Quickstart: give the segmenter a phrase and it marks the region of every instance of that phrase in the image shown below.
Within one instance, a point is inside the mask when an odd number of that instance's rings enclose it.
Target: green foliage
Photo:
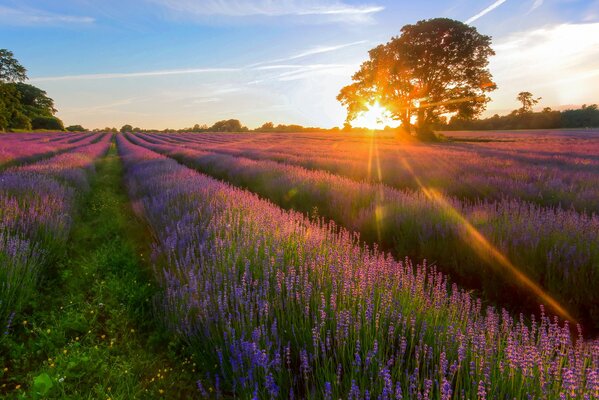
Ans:
[[[35,116],[31,121],[32,129],[39,129],[52,130],[63,131],[64,127],[63,123],[59,118],[52,116]]]
[[[53,116],[56,112],[53,101],[46,92],[32,85],[22,83],[27,79],[26,70],[14,57],[12,52],[5,49],[0,49],[0,131],[11,129],[29,130],[34,129],[40,129],[63,130],[62,122]]]
[[[52,380],[47,373],[42,373],[34,378],[32,390],[35,396],[46,396],[54,385]]]
[[[489,98],[485,94],[497,88],[488,69],[488,58],[495,54],[491,47],[491,37],[480,34],[475,28],[451,19],[438,18],[421,21],[413,25],[407,25],[402,28],[401,36],[392,38],[388,43],[376,47],[369,52],[369,58],[354,75],[352,84],[343,88],[337,98],[348,110],[348,122],[377,101],[388,110],[392,117],[402,122],[402,126],[409,127],[413,116],[418,115],[419,130],[424,133],[430,132],[430,126],[439,121],[441,115],[451,113],[467,120],[480,114],[484,110]]]
[[[19,111],[16,111],[13,116],[10,124],[10,128],[15,129],[27,130],[31,130],[32,128],[31,121],[26,115]]]
[[[30,118],[34,118],[37,116],[51,116],[55,114],[57,110],[54,107],[54,101],[48,97],[45,91],[31,85],[23,83],[14,83],[13,85],[20,95],[20,101],[25,114]]]
[[[4,84],[0,83],[0,131],[6,130],[12,126],[12,122],[14,117],[20,112],[20,101],[19,94],[12,85]]]
[[[27,80],[27,72],[25,68],[14,58],[14,53],[6,49],[0,49],[0,83],[21,82]]]
[[[70,132],[85,132],[86,130],[85,128],[80,125],[69,125],[71,126],[67,126],[65,129]]]

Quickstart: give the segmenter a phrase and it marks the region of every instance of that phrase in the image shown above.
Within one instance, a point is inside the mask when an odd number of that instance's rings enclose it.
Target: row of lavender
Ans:
[[[170,156],[201,171],[254,191],[282,206],[310,213],[317,207],[319,215],[332,219],[346,228],[360,233],[366,241],[394,251],[397,256],[436,261],[442,270],[449,273],[463,285],[482,289],[487,297],[499,303],[527,311],[537,311],[539,302],[550,305],[552,300],[532,295],[539,287],[562,304],[563,316],[573,315],[591,333],[599,328],[599,237],[599,218],[557,208],[544,208],[518,200],[480,201],[472,204],[445,197],[433,191],[414,192],[397,190],[384,185],[356,181],[321,171],[312,171],[296,166],[265,160],[259,161],[217,153],[194,150],[188,146],[167,144],[146,136],[132,136],[133,141]],[[521,272],[532,281],[523,283]],[[507,257],[508,265],[502,255]]]
[[[33,162],[42,158],[51,156],[70,149],[89,144],[98,138],[97,135],[79,133],[67,134],[31,133],[27,134],[19,133],[17,134],[2,134],[0,137],[0,169],[4,169],[10,166],[18,165],[22,163]]]
[[[10,168],[0,174],[0,322],[4,334],[8,334],[11,323],[15,316],[31,297],[44,274],[44,270],[61,256],[70,230],[78,196],[88,190],[90,177],[94,170],[94,161],[108,150],[110,135],[96,135],[92,138],[94,142],[36,163]],[[22,139],[29,138],[23,134]],[[26,145],[34,147],[31,142]]]
[[[358,180],[380,181],[396,188],[418,190],[421,185],[432,187],[449,195],[472,200],[480,198],[499,199],[506,197],[522,199],[546,206],[559,206],[567,209],[572,207],[579,211],[599,212],[599,146],[599,134],[588,133],[588,137],[566,137],[555,135],[537,136],[536,140],[518,139],[508,142],[494,142],[416,145],[399,144],[378,138],[354,138],[343,141],[316,135],[255,135],[251,136],[227,135],[215,139],[213,135],[159,135],[173,141],[183,141],[188,145],[198,143],[202,149],[261,160],[266,159],[327,171]]]
[[[589,398],[599,395],[599,344],[573,339],[568,328],[545,316],[530,326],[494,309],[481,310],[481,302],[455,286],[448,288],[446,277],[430,268],[395,261],[391,256],[360,246],[355,235],[332,224],[312,221],[298,213],[285,211],[251,193],[207,177],[119,136],[117,142],[125,167],[125,181],[136,212],[145,219],[154,232],[154,267],[165,293],[157,304],[170,328],[186,340],[198,357],[202,374],[197,386],[204,397],[235,396],[246,398],[400,399],[405,398],[511,398]]]

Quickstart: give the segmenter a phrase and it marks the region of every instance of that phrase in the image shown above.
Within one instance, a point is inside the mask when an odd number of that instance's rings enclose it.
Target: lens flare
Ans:
[[[353,120],[351,125],[354,127],[365,128],[372,130],[376,130],[383,129],[387,126],[391,127],[395,127],[399,126],[399,122],[391,118],[388,111],[385,107],[381,106],[379,102],[376,102],[369,106],[367,111],[361,113]]]
[[[550,308],[560,317],[573,323],[577,323],[573,316],[556,300],[531,279],[515,265],[498,249],[465,217],[449,203],[441,193],[433,188],[426,187],[414,172],[407,160],[401,159],[402,163],[406,169],[412,176],[423,192],[428,198],[434,201],[458,224],[463,228],[463,235],[464,242],[469,244],[483,260],[500,267],[507,273],[513,277],[515,281],[525,287]]]

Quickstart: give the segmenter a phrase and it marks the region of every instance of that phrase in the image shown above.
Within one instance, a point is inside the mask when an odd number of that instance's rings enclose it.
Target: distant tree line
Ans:
[[[337,127],[327,129],[316,127],[306,127],[295,124],[288,125],[280,124],[276,125],[272,122],[267,122],[255,129],[250,129],[242,124],[239,120],[235,119],[217,121],[211,126],[204,124],[196,124],[192,127],[180,129],[166,129],[162,130],[148,129],[142,129],[128,124],[124,125],[119,129],[107,127],[101,130],[95,131],[116,132],[153,132],[176,133],[190,132],[199,133],[210,133],[214,132],[231,133],[257,132],[270,133],[288,133],[311,132],[337,132],[342,131]],[[349,128],[353,131],[367,131],[367,129],[357,128]]]
[[[538,112],[533,112],[533,106],[539,103],[542,98],[534,98],[530,92],[522,92],[518,94],[517,99],[522,103],[522,107],[513,111],[508,115],[500,116],[496,114],[490,118],[480,119],[462,119],[456,116],[447,123],[438,125],[436,129],[457,130],[506,130],[529,129],[552,129],[585,128],[595,128],[599,127],[599,109],[597,104],[585,105],[578,109],[570,109],[562,111],[552,110],[549,106]]]

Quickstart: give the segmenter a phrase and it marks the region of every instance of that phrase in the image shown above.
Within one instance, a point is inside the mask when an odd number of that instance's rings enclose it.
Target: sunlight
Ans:
[[[373,104],[374,105],[369,106],[367,111],[361,113],[353,120],[351,126],[359,128],[365,128],[375,130],[383,129],[387,126],[392,127],[398,127],[401,123],[390,118],[389,112],[386,108],[380,105],[378,101]]]
[[[462,229],[463,240],[483,259],[501,268],[507,273],[511,275],[517,282],[528,289],[554,311],[558,315],[562,318],[576,324],[577,322],[564,306],[563,306],[538,284],[527,276],[522,270],[515,265],[496,247],[464,216],[452,205],[446,200],[444,195],[435,189],[424,185],[406,159],[402,159],[402,164],[413,177],[425,196],[434,201],[447,213],[448,217],[452,218]]]

